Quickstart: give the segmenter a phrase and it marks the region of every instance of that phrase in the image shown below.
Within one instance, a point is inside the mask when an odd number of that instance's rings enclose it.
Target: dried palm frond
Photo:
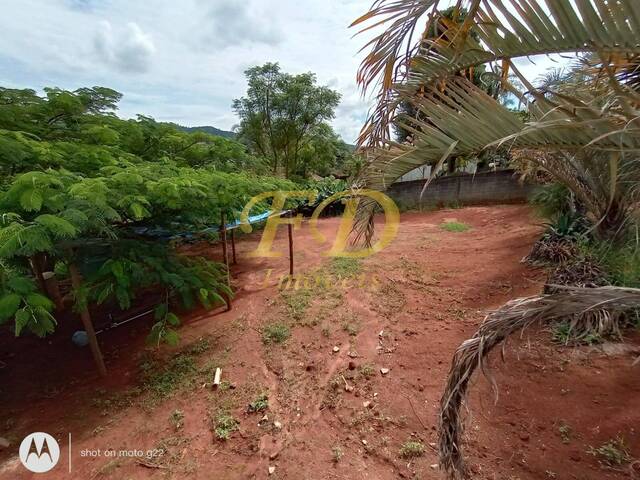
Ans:
[[[593,259],[587,256],[582,255],[564,262],[559,265],[549,273],[545,293],[553,293],[554,291],[550,285],[555,285],[570,286],[586,288],[592,288],[609,285],[608,276],[601,266]]]
[[[451,479],[467,477],[462,448],[464,425],[462,413],[471,379],[477,367],[487,373],[485,362],[487,355],[510,335],[534,324],[548,324],[561,321],[569,321],[571,330],[576,337],[616,335],[620,337],[621,322],[630,317],[624,314],[640,309],[640,289],[634,289],[614,287],[584,288],[553,286],[556,293],[513,300],[487,316],[475,335],[461,344],[453,358],[444,393],[441,400],[439,424],[439,443],[440,465]]]
[[[550,235],[545,235],[537,241],[532,248],[531,252],[523,259],[523,262],[535,266],[557,265],[568,261],[578,255],[578,249],[575,241],[562,236]]]

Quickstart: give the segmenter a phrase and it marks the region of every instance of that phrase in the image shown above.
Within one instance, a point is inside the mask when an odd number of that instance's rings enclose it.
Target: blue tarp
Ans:
[[[196,232],[191,232],[173,233],[166,229],[159,227],[154,228],[146,227],[137,227],[132,230],[137,234],[146,237],[161,238],[169,240],[181,238],[186,239],[191,239],[195,238],[199,235],[218,232],[220,230],[220,226],[212,226]],[[281,211],[276,213],[272,211],[266,211],[266,212],[248,217],[248,224],[253,224],[262,222],[273,216],[280,216],[290,211]],[[235,220],[231,223],[226,224],[226,229],[230,230],[238,228],[244,223],[239,220]]]

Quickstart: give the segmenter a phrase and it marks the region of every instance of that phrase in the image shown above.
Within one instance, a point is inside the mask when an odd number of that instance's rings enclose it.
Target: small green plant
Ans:
[[[560,434],[563,443],[565,444],[569,444],[571,440],[571,437],[572,431],[570,426],[564,423],[563,423],[559,426],[558,430]]]
[[[231,433],[237,430],[239,425],[239,421],[232,416],[224,412],[220,412],[216,418],[214,427],[214,431],[217,438],[221,440],[229,440]]]
[[[359,327],[356,322],[345,321],[342,326],[343,331],[344,331],[350,335],[348,336],[357,336],[359,332]]]
[[[290,336],[290,330],[288,326],[282,323],[277,322],[268,325],[263,328],[262,335],[263,342],[268,345],[268,344],[281,343],[287,340]]]
[[[619,436],[614,439],[611,439],[599,447],[595,448],[591,447],[588,452],[589,453],[597,458],[601,464],[608,466],[619,466],[627,463],[631,461],[631,457],[628,449],[622,437]]]
[[[569,343],[571,335],[571,327],[569,322],[564,321],[558,323],[552,327],[551,331],[553,343],[554,342],[558,344],[566,345]]]
[[[424,454],[425,448],[421,442],[417,441],[407,441],[401,446],[400,451],[400,457],[407,459],[420,457]]]
[[[445,222],[439,226],[444,230],[450,232],[464,232],[469,231],[471,227],[467,224],[461,222],[453,221]]]
[[[200,338],[188,347],[185,352],[192,355],[200,355],[206,352],[210,347],[210,343],[209,339],[205,338]]]
[[[551,329],[552,341],[561,345],[567,345],[571,343],[579,343],[589,345],[595,345],[603,342],[603,340],[601,336],[595,333],[588,334],[579,338],[573,338],[571,324],[567,321],[563,321],[554,325]]]
[[[372,377],[375,373],[375,369],[373,365],[369,364],[364,364],[359,367],[359,373],[362,377],[367,378],[368,378]]]
[[[171,422],[174,426],[176,430],[180,430],[183,427],[184,423],[184,412],[180,410],[176,409],[177,410],[174,410],[170,416],[170,420]]]
[[[332,449],[332,460],[334,463],[338,463],[342,458],[344,454],[340,446],[339,445],[335,445]]]
[[[268,395],[266,393],[262,393],[251,402],[247,407],[247,411],[251,413],[258,412],[265,410],[269,407],[268,399]]]

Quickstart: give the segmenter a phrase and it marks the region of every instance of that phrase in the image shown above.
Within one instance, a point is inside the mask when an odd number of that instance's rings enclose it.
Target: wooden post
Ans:
[[[101,376],[105,377],[107,374],[106,368],[102,354],[100,350],[93,324],[87,307],[85,305],[80,312],[80,316],[88,338],[89,343],[95,363]],[[73,288],[78,291],[81,287],[82,283],[81,275],[74,263],[69,263],[69,271]]]
[[[227,279],[227,285],[231,288],[230,277],[229,263],[227,247],[226,222],[224,212],[221,215],[221,232],[223,243],[223,251],[224,263],[226,267]],[[224,297],[227,304],[227,311],[230,311],[232,309],[231,300],[230,296],[225,294]]]
[[[236,265],[237,263],[236,254],[235,235],[235,228],[231,230],[231,236],[232,256],[232,264]]]
[[[289,253],[290,275],[293,275],[294,271],[293,245],[293,235],[292,233],[293,229],[293,225],[290,223],[288,223],[288,231]]]
[[[225,220],[225,216],[223,212],[221,215],[221,230],[223,254],[223,261],[226,267],[227,271],[227,282],[230,287],[229,261],[228,259],[227,244],[227,238]]]

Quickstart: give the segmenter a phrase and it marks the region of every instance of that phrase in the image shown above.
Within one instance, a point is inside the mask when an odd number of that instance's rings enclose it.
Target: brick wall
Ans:
[[[532,185],[520,183],[512,170],[503,170],[495,172],[488,172],[478,173],[474,175],[466,174],[439,177],[430,184],[425,191],[421,203],[426,206],[433,205],[441,206],[453,204],[481,204],[514,203],[525,202],[532,190]],[[415,207],[419,205],[420,193],[424,185],[424,180],[394,183],[386,193],[403,207]]]

